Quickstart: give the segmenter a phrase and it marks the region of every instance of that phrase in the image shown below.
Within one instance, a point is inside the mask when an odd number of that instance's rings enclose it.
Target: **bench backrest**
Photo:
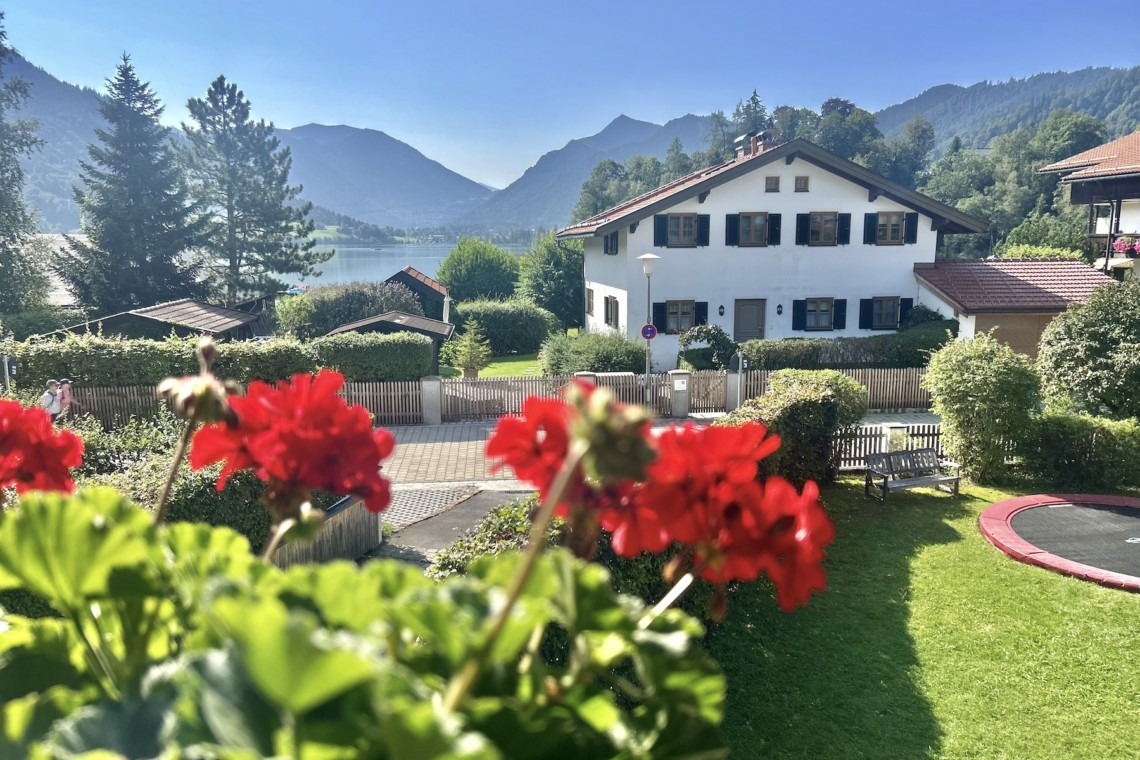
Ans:
[[[893,473],[891,455],[886,453],[867,454],[865,460],[867,467],[881,473],[889,474]]]
[[[939,461],[935,450],[931,448],[893,452],[888,455],[891,460],[891,472],[895,477],[923,474],[939,471]]]

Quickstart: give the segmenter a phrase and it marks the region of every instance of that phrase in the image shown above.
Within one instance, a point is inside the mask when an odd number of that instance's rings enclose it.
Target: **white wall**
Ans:
[[[709,321],[733,335],[734,299],[766,298],[765,338],[858,336],[882,332],[858,329],[859,299],[877,297],[918,298],[918,287],[912,271],[916,262],[934,262],[936,239],[929,216],[919,215],[917,244],[893,246],[862,245],[865,212],[913,211],[882,196],[870,203],[867,189],[800,159],[788,166],[782,158],[711,190],[703,204],[694,197],[660,213],[688,212],[711,215],[710,246],[693,248],[654,248],[652,216],[641,219],[634,234],[623,224],[617,256],[603,256],[601,238],[586,240],[585,284],[595,290],[595,314],[590,326],[603,324],[602,295],[622,292],[622,320],[630,337],[637,338],[644,318],[645,278],[637,256],[648,252],[660,256],[652,281],[652,301],[689,300],[709,302]],[[725,215],[741,212],[781,213],[781,244],[767,247],[725,246]],[[843,246],[795,246],[796,213],[832,211],[851,214],[851,244]],[[840,331],[792,331],[792,301],[812,297],[847,299],[847,328]],[[676,366],[677,336],[662,335],[653,341],[654,368],[667,369]],[[764,192],[766,176],[780,176],[780,193]],[[809,176],[809,193],[794,193],[795,176]],[[627,291],[634,302],[631,312]],[[717,313],[723,304],[725,315]]]

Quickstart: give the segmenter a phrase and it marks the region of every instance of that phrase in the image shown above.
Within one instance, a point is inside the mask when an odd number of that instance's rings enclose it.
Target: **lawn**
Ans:
[[[725,732],[735,758],[1097,758],[1136,757],[1140,735],[1140,595],[1111,590],[1015,562],[990,545],[977,531],[977,516],[989,504],[1014,494],[968,486],[962,498],[926,491],[898,493],[885,505],[863,498],[862,484],[847,480],[823,494],[838,534],[828,554],[829,590],[793,614],[781,614],[764,584],[743,585],[731,598],[728,621],[710,636],[709,646],[729,678]]]
[[[541,376],[541,371],[536,353],[493,358],[490,364],[479,373],[480,378],[513,377],[529,376],[534,377]],[[461,371],[456,368],[441,366],[440,370],[443,377],[461,377]]]

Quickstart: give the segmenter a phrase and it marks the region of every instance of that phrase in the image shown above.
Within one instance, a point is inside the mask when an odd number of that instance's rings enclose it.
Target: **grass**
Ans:
[[[494,358],[488,366],[479,372],[479,377],[483,378],[512,377],[536,377],[542,375],[536,353]],[[461,377],[461,371],[457,368],[441,366],[440,370],[443,377]]]
[[[828,555],[829,590],[793,614],[781,614],[764,584],[745,585],[732,594],[728,621],[710,635],[709,646],[729,678],[725,732],[735,758],[1088,758],[1133,757],[1140,742],[1140,658],[1140,595],[1100,587],[1013,561],[990,545],[977,531],[977,516],[988,504],[1017,494],[976,487],[964,487],[962,499],[923,490],[893,495],[885,505],[863,498],[862,484],[849,481],[825,490],[824,497],[838,533]]]

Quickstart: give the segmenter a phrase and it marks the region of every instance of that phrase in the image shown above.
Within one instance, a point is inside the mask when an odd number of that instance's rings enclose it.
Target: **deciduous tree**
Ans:
[[[518,294],[533,301],[539,306],[555,314],[564,328],[583,326],[584,296],[583,259],[583,247],[581,242],[576,240],[557,240],[552,232],[539,239],[528,254],[521,259]]]
[[[436,279],[448,287],[451,298],[456,301],[471,301],[479,299],[505,299],[513,294],[519,275],[519,262],[517,257],[487,241],[472,237],[464,237],[442,262],[437,272]]]

